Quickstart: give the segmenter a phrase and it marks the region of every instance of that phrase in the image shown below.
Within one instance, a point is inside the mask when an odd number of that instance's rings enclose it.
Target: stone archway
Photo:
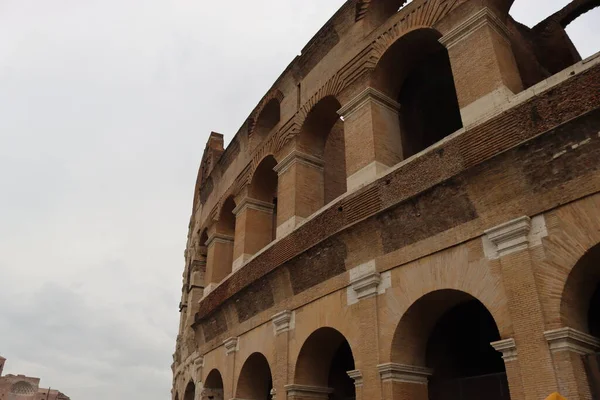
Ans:
[[[562,295],[560,309],[561,328],[545,332],[552,352],[560,388],[568,396],[573,397],[588,398],[592,395],[600,397],[600,243],[592,247],[579,259],[570,272],[566,281]]]
[[[401,139],[401,149],[395,149],[400,159],[405,159],[421,151],[461,128],[462,120],[448,51],[439,41],[441,34],[433,28],[417,28],[403,35],[388,48],[379,61],[373,75],[372,86],[399,104],[397,123]]]
[[[195,385],[191,380],[187,385],[184,392],[183,400],[195,400],[196,385],[195,387]]]
[[[300,351],[296,365],[294,384],[288,387],[288,399],[318,398],[322,399],[339,400],[356,399],[356,392],[353,379],[347,373],[355,370],[354,358],[349,343],[343,335],[335,329],[326,327],[318,329],[307,338]]]
[[[439,290],[427,294],[413,303],[401,319],[394,336],[391,357],[392,363],[379,366],[384,384],[392,385],[394,392],[404,394],[393,397],[394,399],[445,400],[449,399],[468,400],[482,398],[500,400],[509,400],[510,396],[504,362],[500,353],[494,350],[491,343],[501,340],[495,320],[485,306],[478,300],[467,293],[455,290]]]
[[[200,400],[224,400],[224,391],[223,380],[221,374],[217,369],[213,369],[207,376],[205,380],[201,394]]]
[[[268,362],[265,356],[260,353],[252,353],[245,362],[240,373],[238,380],[236,392],[236,398],[248,400],[270,400],[273,386],[271,370]]]

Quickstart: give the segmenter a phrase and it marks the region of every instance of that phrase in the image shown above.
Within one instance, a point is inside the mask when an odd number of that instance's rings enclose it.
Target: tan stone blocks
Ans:
[[[236,216],[235,239],[233,254],[233,269],[237,270],[251,257],[272,241],[273,237],[273,204],[247,197],[242,199],[234,210]]]
[[[397,102],[386,95],[375,89],[368,87],[338,111],[344,121],[346,154],[347,190],[353,190],[362,185],[373,180],[387,169],[402,160],[402,147],[398,112],[401,107]]]
[[[479,117],[508,99],[522,90],[521,80],[511,47],[508,30],[502,21],[488,8],[482,8],[449,31],[439,41],[447,47],[451,61],[455,84],[464,126],[468,125]]]
[[[208,254],[207,255],[207,263],[206,282],[211,283],[217,283],[224,279],[231,271],[233,259],[232,258],[233,253],[234,239],[232,236],[214,233],[209,239],[207,243]]]

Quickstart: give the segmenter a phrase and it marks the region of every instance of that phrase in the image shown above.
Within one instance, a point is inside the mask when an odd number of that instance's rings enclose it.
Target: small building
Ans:
[[[58,390],[49,388],[43,388],[39,386],[40,378],[21,375],[14,375],[10,374],[6,375],[2,375],[3,370],[6,360],[5,358],[0,356],[0,400],[69,400],[70,398]]]

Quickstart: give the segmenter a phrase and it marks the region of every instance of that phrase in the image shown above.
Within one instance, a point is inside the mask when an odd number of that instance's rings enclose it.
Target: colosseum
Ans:
[[[569,23],[600,4],[599,0],[576,0],[530,29],[509,16],[512,0],[348,0],[308,43],[275,82],[225,148],[223,134],[211,133],[203,154],[195,188],[185,256],[179,332],[174,356],[172,399],[306,400],[310,399],[461,400],[541,400],[556,392],[570,400],[599,398],[600,301],[600,53],[583,60],[564,29]]]

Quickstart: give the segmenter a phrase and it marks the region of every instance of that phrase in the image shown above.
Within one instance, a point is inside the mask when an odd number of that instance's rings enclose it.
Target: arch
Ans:
[[[218,369],[212,369],[207,376],[204,383],[203,388],[201,395],[201,399],[206,399],[211,398],[215,400],[223,400],[224,393],[224,389],[222,376]]]
[[[300,151],[321,159],[323,164],[321,197],[312,201],[314,209],[310,210],[310,214],[339,196],[346,192],[346,169],[345,152],[344,123],[340,118],[337,112],[342,106],[335,96],[329,95],[323,98],[308,112],[298,136],[298,147]]]
[[[325,327],[316,330],[308,337],[302,346],[296,364],[294,380],[295,384],[304,385],[321,388],[328,388],[331,393],[331,398],[336,399],[356,398],[354,382],[347,373],[355,369],[353,353],[349,343],[342,333],[333,328]]]
[[[509,399],[508,385],[504,363],[501,355],[489,344],[501,339],[497,324],[489,310],[477,299],[468,293],[451,289],[445,289],[430,292],[413,303],[402,317],[394,334],[391,352],[391,360],[395,363],[427,368],[433,373],[429,380],[429,398],[433,400],[453,398],[458,390],[476,391],[480,398]]]
[[[184,392],[183,400],[195,400],[195,394],[196,388],[194,383],[192,382],[194,381],[189,381]]]
[[[252,147],[263,141],[280,121],[280,103],[283,99],[283,95],[280,91],[276,91],[266,96],[257,109],[254,115],[249,120],[248,134]]]
[[[271,391],[273,388],[272,375],[270,367],[266,357],[262,354],[257,352],[250,355],[244,363],[239,376],[236,391],[236,398],[251,400],[270,400]]]
[[[249,184],[248,195],[251,199],[259,201],[262,209],[253,222],[247,226],[247,231],[252,233],[256,242],[257,251],[268,244],[275,239],[277,223],[277,206],[278,184],[278,176],[274,169],[277,164],[276,160],[271,154],[262,159],[256,168]]]
[[[561,323],[564,327],[568,327],[600,337],[600,242],[586,251],[583,255],[574,265],[567,278],[561,295],[560,312]]]
[[[428,28],[416,28],[403,35],[390,46],[379,60],[373,73],[371,84],[372,86],[400,104],[398,125],[401,137],[401,149],[394,149],[403,158],[407,158],[434,144],[463,126],[448,51],[439,41],[441,34],[437,30]]]

